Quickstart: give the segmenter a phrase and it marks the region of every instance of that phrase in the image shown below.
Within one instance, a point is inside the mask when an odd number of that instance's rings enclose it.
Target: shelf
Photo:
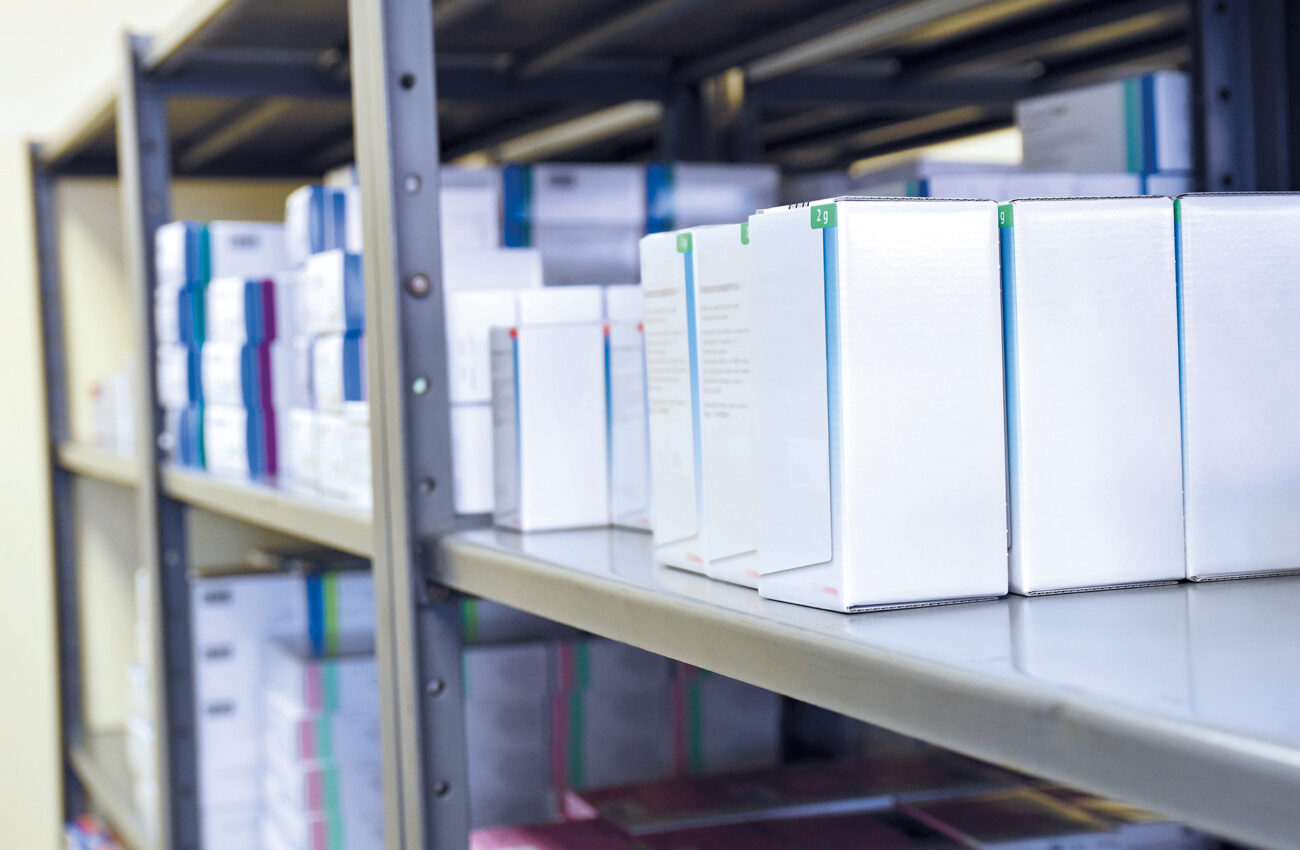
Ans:
[[[1024,96],[1189,63],[1189,5],[1183,0],[1118,0],[1104,4],[1044,0],[1027,4],[1000,2],[847,3],[831,9],[816,0],[755,0],[741,8],[711,2],[660,2],[628,9],[604,0],[563,0],[562,8],[521,0],[488,3],[445,0],[434,8],[441,149],[449,161],[629,100],[671,103],[673,95],[733,68],[744,68],[756,131],[752,154],[790,169],[840,168],[857,159],[1011,125],[1013,103]],[[347,5],[339,0],[197,0],[149,45],[144,68],[168,91],[172,171],[177,176],[315,177],[353,156]],[[65,173],[115,173],[115,79],[110,78],[47,146],[47,162]],[[551,155],[570,160],[638,160],[664,156],[660,140],[668,118],[662,116],[615,135],[578,138]]]
[[[1300,578],[1279,578],[1077,594],[845,616],[761,599],[754,592],[654,564],[648,535],[602,530],[527,535],[479,529],[444,538],[435,578],[450,587],[687,662],[974,756],[1167,813],[1225,837],[1269,847],[1296,847],[1300,828],[1300,669],[1294,661],[1300,638]]]
[[[131,775],[127,760],[125,734],[119,731],[89,733],[83,741],[72,746],[69,756],[72,768],[86,789],[94,804],[103,814],[128,847],[134,850],[148,850],[152,845],[147,839],[145,830],[135,806]]]
[[[60,465],[65,469],[80,476],[126,487],[135,487],[138,473],[135,460],[96,446],[78,443],[66,443],[58,447],[58,457]]]
[[[260,527],[280,532],[311,542],[333,547],[346,552],[367,557],[372,555],[372,526],[369,512],[347,504],[323,498],[293,495],[267,486],[243,482],[224,481],[205,474],[167,468],[162,471],[163,489],[172,498],[194,507]]]

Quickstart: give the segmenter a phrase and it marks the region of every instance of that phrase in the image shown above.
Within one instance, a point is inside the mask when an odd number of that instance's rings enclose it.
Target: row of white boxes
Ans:
[[[643,278],[656,554],[664,563],[757,588],[766,597],[844,611],[925,604],[1023,594],[1292,572],[1300,566],[1300,440],[1288,425],[1300,387],[1300,291],[1290,284],[1300,249],[1290,235],[1300,223],[1300,195],[1236,194],[1010,202],[844,198],[759,212],[744,224],[649,236],[643,241]]]
[[[949,161],[923,155],[908,161],[870,169],[853,177],[842,171],[787,176],[783,186],[783,202],[790,203],[844,195],[993,199],[1157,195],[1175,196],[1193,191],[1190,79],[1186,73],[1168,71],[1033,97],[1017,103],[1015,113],[1024,153],[1021,164]]]

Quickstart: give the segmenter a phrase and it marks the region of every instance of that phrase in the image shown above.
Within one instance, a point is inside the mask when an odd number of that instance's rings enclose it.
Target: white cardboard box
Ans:
[[[529,248],[499,248],[494,246],[466,249],[446,248],[443,261],[443,288],[446,293],[470,292],[478,290],[519,289],[541,288],[543,284],[542,260],[539,251]]]
[[[518,323],[524,325],[547,324],[571,322],[595,322],[604,318],[604,288],[596,285],[566,285],[548,287],[543,289],[525,290],[517,292],[518,308]]]
[[[440,176],[440,200],[441,208],[440,225],[444,250],[444,263],[463,252],[496,248],[500,245],[501,187],[500,169],[495,167],[475,168],[443,166]]]
[[[613,285],[605,287],[605,318],[611,321],[628,321],[639,322],[644,319],[644,299],[641,287],[637,285]]]
[[[607,323],[606,365],[607,387],[611,522],[614,526],[649,532],[652,524],[649,441],[646,396],[644,334],[641,322],[611,321]]]
[[[281,485],[295,492],[311,492],[317,488],[319,458],[316,441],[317,437],[315,420],[316,412],[310,408],[294,407],[278,413],[280,432]]]
[[[523,531],[600,526],[609,523],[608,473],[604,363],[604,331],[601,322],[495,328],[492,334],[493,430],[495,493],[494,520],[501,526]]]
[[[347,242],[347,196],[346,187],[311,185],[301,187],[290,194],[285,202],[285,235],[287,256],[293,266],[300,266],[313,254],[344,248]]]
[[[295,328],[301,333],[318,334],[364,331],[365,323],[364,285],[362,274],[362,259],[360,255],[335,250],[309,256],[300,275],[296,304],[298,314],[295,318]]]
[[[1166,197],[1019,201],[1001,207],[1011,516],[1010,588],[1024,595],[1175,581],[1184,576],[1176,285],[1173,202]]]
[[[371,636],[369,640],[343,640],[339,656],[325,658],[312,657],[306,640],[279,639],[268,642],[262,691],[279,693],[295,710],[311,712],[332,711],[354,713],[379,713],[378,673]]]
[[[367,397],[366,388],[367,379],[366,342],[364,333],[332,333],[319,336],[313,340],[311,373],[312,393],[316,408],[322,412],[341,413],[346,403],[365,401]]]
[[[1300,244],[1294,236],[1300,224],[1300,194],[1188,195],[1178,200],[1181,345],[1187,576],[1194,579],[1221,578],[1300,570],[1300,444],[1294,427],[1296,398],[1300,398],[1300,288],[1295,285],[1295,270],[1300,267]]]
[[[251,478],[256,472],[253,455],[254,450],[250,443],[249,410],[240,406],[205,405],[203,409],[202,439],[206,469],[216,476],[243,479]]]
[[[1189,172],[1194,168],[1191,140],[1191,99],[1189,75],[1181,72],[1163,71],[1144,76],[1034,97],[1016,103],[1016,121],[1023,138],[1024,169],[1034,171],[1110,172],[1154,173],[1176,171]]]
[[[494,482],[492,437],[493,431],[491,402],[452,404],[451,411],[451,428],[453,447],[453,469],[455,510],[459,514],[480,514],[492,512],[494,501]]]
[[[283,225],[277,222],[213,221],[205,224],[207,245],[209,280],[226,277],[265,277],[289,270],[294,266],[288,258]]]
[[[757,585],[758,462],[754,413],[753,331],[750,292],[752,248],[748,240],[748,225],[723,225],[647,236],[642,242],[642,275],[645,298],[645,333],[656,558],[667,564],[752,587]]]
[[[742,221],[757,210],[777,205],[781,178],[779,169],[772,165],[669,162],[655,162],[646,165],[647,209],[648,231],[657,232]]]
[[[840,199],[831,203],[764,211],[750,219],[757,361],[760,476],[760,592],[766,597],[843,611],[999,597],[1007,591],[1007,519],[999,253],[996,205],[979,201]]]

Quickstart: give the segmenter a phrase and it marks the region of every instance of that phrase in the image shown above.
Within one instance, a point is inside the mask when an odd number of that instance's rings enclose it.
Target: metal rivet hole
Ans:
[[[416,80],[414,74],[408,72],[400,76],[400,84],[403,89],[409,90],[414,87]]]
[[[432,478],[425,478],[420,481],[419,490],[422,495],[429,495],[433,493],[436,488],[436,481]]]
[[[423,395],[429,390],[429,383],[427,379],[423,377],[417,377],[414,381],[412,387],[414,393],[418,395]]]
[[[420,191],[422,187],[422,181],[419,175],[413,173],[405,176],[403,180],[403,189],[409,194],[414,194]]]
[[[450,789],[450,786],[448,782],[444,780],[439,780],[433,784],[433,792],[435,796],[442,797],[446,796]]]
[[[428,684],[426,688],[427,693],[431,696],[440,696],[445,690],[445,684],[443,680],[439,679],[433,679]]]

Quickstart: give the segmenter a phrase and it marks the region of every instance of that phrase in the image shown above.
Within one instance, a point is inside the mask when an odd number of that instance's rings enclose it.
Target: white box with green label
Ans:
[[[1016,593],[1032,594],[1177,581],[1184,575],[1176,284],[1173,201],[1165,197],[1026,200],[1002,206],[1000,216],[1003,259],[1011,516],[1010,587]]]
[[[1296,272],[1300,267],[1300,195],[1292,194],[1187,195],[1177,200],[1187,576],[1193,579],[1224,578],[1300,571],[1300,444],[1297,414],[1300,384],[1300,293]]]
[[[642,241],[642,285],[645,298],[645,328],[656,558],[664,563],[742,585],[756,586],[758,456],[755,429],[751,270],[752,249],[746,225],[724,225],[648,235]]]
[[[840,611],[936,604],[997,597],[1007,592],[1007,522],[1000,282],[997,207],[990,201],[842,198],[830,202],[764,211],[750,218],[755,345],[758,378],[759,590],[766,597]]]
[[[1190,80],[1185,72],[1163,71],[1143,76],[1034,97],[1016,103],[1015,118],[1023,138],[1023,166],[1028,171],[1153,173],[1158,172],[1190,172],[1193,168],[1191,137]]]
[[[494,520],[501,527],[522,531],[608,526],[610,520],[608,466],[604,323],[597,322],[499,327],[491,331],[494,498]]]

